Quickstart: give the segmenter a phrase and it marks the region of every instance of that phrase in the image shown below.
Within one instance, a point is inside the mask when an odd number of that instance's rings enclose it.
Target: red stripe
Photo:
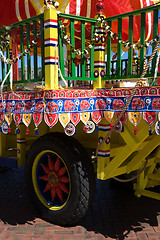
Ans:
[[[95,46],[105,46],[105,44],[95,44]]]
[[[44,21],[44,23],[51,22],[57,23],[59,21],[52,19],[48,19]]]
[[[94,61],[94,63],[105,63],[105,61]],[[105,124],[105,126],[106,126],[106,125]]]
[[[46,38],[48,39],[44,39],[44,41],[49,41],[50,40],[57,41],[59,39],[53,38]]]
[[[55,59],[55,57],[49,56],[51,57],[45,57],[45,60],[50,59]],[[57,60],[59,58],[57,57],[56,57]]]

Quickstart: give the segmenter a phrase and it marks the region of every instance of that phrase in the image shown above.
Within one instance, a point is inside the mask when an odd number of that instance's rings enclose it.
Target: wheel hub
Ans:
[[[54,174],[53,173],[49,175],[49,182],[52,186],[53,185],[56,183],[56,178]]]

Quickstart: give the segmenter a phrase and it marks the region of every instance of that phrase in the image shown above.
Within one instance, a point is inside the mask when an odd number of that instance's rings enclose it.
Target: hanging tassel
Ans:
[[[150,125],[149,131],[149,135],[152,135],[152,130]]]
[[[2,127],[0,127],[0,132],[2,132]]]
[[[113,123],[111,123],[110,126],[110,131],[113,127]]]
[[[35,128],[35,135],[39,135],[38,128]]]
[[[29,135],[29,130],[27,126],[26,135]]]
[[[122,128],[121,132],[124,132],[124,126],[122,124]]]
[[[17,127],[15,133],[16,135],[20,133],[19,127],[18,129]]]
[[[137,129],[135,125],[134,133],[136,136],[137,133]]]
[[[10,125],[8,128],[8,133],[12,132],[11,131]]]

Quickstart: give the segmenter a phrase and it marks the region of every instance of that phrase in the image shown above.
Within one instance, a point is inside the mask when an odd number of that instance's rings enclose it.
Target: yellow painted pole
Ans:
[[[57,27],[58,29],[57,13],[56,9],[51,5],[47,5],[50,7],[48,8],[46,8],[44,12],[44,37],[45,57],[45,87],[47,90],[52,89],[58,89],[58,46],[57,48],[58,42],[58,32]]]
[[[105,168],[108,163],[109,163],[110,159],[110,136],[106,141],[101,147],[98,152],[97,161],[97,178],[103,180],[105,176]],[[107,122],[105,118],[103,118],[101,122],[98,125],[98,139],[99,145],[105,136],[106,136],[108,130],[109,132],[110,130],[110,124],[107,124]]]
[[[17,134],[17,161],[18,167],[21,166],[23,166],[25,164],[26,158],[26,137],[25,133],[26,127],[24,124],[21,124],[18,126],[19,130],[19,134]]]
[[[105,86],[105,81],[102,81],[102,77],[104,76],[105,72],[106,65],[105,62],[105,29],[102,24],[101,24],[99,28],[96,31],[96,32],[99,36],[99,42],[97,42],[95,43],[94,52],[94,76],[99,78],[98,79],[98,80],[94,82],[93,86],[94,88],[95,89],[100,88],[104,88]],[[95,18],[96,20],[99,16],[99,15],[104,17],[103,13],[104,5],[103,0],[98,0],[97,5],[96,3],[97,13],[96,15]]]

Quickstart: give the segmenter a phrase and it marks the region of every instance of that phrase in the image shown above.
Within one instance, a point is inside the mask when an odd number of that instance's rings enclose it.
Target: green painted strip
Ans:
[[[29,51],[29,53],[27,55],[27,78],[29,82],[31,79],[31,66],[30,51],[30,23],[27,23],[26,27],[27,35],[27,48]]]
[[[146,13],[151,12],[155,10],[159,11],[158,10],[160,9],[160,5],[156,4],[158,5],[154,5],[147,7],[137,10],[130,12],[129,12],[122,14],[117,15],[110,17],[105,18],[106,21],[117,21],[118,19],[119,18],[123,18],[121,19],[127,18],[128,18],[128,17],[133,15],[134,16],[141,15],[142,13]]]
[[[65,18],[66,19],[81,21],[89,22],[96,23],[96,19],[90,18],[79,16],[69,14],[61,13],[60,12],[59,16]]]
[[[5,76],[5,65],[3,61],[2,62],[2,80],[4,80]],[[3,53],[4,55],[4,51],[2,51]]]
[[[144,46],[145,42],[145,19],[146,21],[145,15],[146,17],[145,13],[142,13],[141,16],[141,33],[140,44]],[[144,61],[145,47],[144,47],[140,49],[140,75],[143,71],[144,67]]]
[[[46,78],[45,77],[45,71],[44,56],[44,18],[41,18],[40,20],[40,24],[41,38],[41,58],[42,72],[42,79]]]
[[[83,52],[85,48],[85,22],[83,21],[81,21],[81,51]],[[86,68],[85,54],[82,54],[81,59],[81,66],[82,78],[86,77],[85,76],[85,66]]]
[[[132,75],[132,68],[133,54],[133,49],[131,46],[128,50],[128,75]],[[129,19],[129,41],[132,45],[133,43],[133,16],[130,16]]]
[[[154,10],[153,15],[153,41],[158,35],[158,10],[156,10],[158,9]],[[154,74],[155,70],[157,55],[156,53],[152,61],[152,66],[151,73]],[[152,51],[154,50],[156,43],[153,43],[152,46]]]
[[[20,29],[20,50],[22,54],[24,51],[24,38],[23,31],[23,27],[21,24]],[[22,56],[21,63],[21,80],[24,81],[25,80],[25,76],[24,63],[24,56]]]
[[[6,49],[6,58],[9,59],[10,59],[10,55],[9,46],[7,46]],[[7,64],[7,74],[9,72],[10,68],[10,64]],[[7,80],[7,82],[10,81],[10,74]]]
[[[97,78],[93,78],[83,77],[85,78],[79,77],[64,77],[65,80],[76,80],[80,81],[78,80],[85,81],[97,81]]]
[[[37,44],[34,44],[33,52],[34,54],[34,78],[37,78]],[[33,23],[33,40],[36,41],[37,41],[36,37],[37,39],[37,21],[34,20]]]
[[[60,62],[60,66],[61,72],[64,78],[65,75],[64,66],[64,59],[63,44],[63,37],[62,28],[59,27],[58,29],[58,33],[59,43],[59,48]],[[59,26],[60,26],[60,21],[58,21]]]
[[[107,34],[107,74],[106,74],[108,78],[111,74],[111,36],[109,31]],[[108,27],[109,25],[111,29],[112,24],[109,20],[107,23],[108,23]]]
[[[94,78],[94,45],[91,49],[90,56],[90,77],[93,78]],[[93,38],[94,28],[94,23],[91,23],[91,40]]]
[[[116,71],[117,69],[116,73],[117,77],[120,77],[121,75],[121,56],[122,44],[120,40],[119,42],[118,40],[117,47],[117,66]],[[122,20],[120,17],[118,20],[118,39],[122,40],[120,39],[122,39]]]
[[[38,15],[28,19],[15,23],[8,26],[6,26],[11,28],[14,27],[19,27],[20,25],[24,25],[23,26],[27,24],[27,23],[31,23],[35,20],[39,20],[40,18],[44,18],[44,14],[39,14],[41,15]],[[7,29],[3,27],[3,28],[0,29],[0,33],[3,32],[7,31],[5,30]]]
[[[74,49],[75,47],[75,36],[74,25],[74,21],[72,18],[70,21],[70,30],[71,38],[70,36],[72,46],[73,46]],[[76,53],[72,52],[72,48],[71,51],[71,69],[72,77],[76,78],[75,77],[75,54]]]

